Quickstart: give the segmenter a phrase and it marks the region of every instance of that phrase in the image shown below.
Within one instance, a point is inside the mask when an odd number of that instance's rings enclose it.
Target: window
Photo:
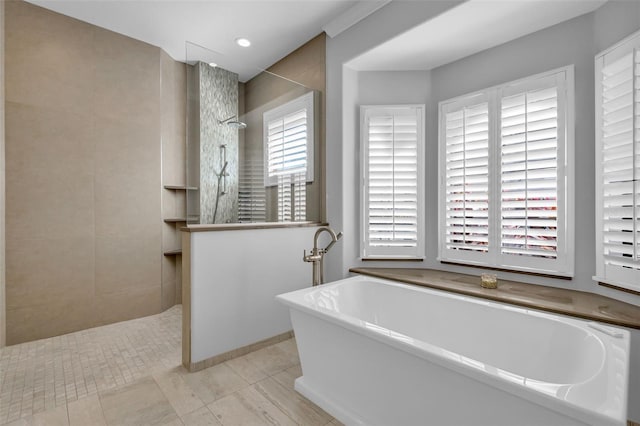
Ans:
[[[423,224],[424,220],[424,157],[423,153],[424,137],[424,105],[408,105],[406,106],[361,106],[362,185],[361,204],[363,221],[361,252],[362,258],[422,258],[424,254]]]
[[[571,227],[573,212],[573,181],[572,158],[573,144],[571,111],[573,68],[567,67],[440,103],[439,119],[440,159],[439,260],[468,264],[568,276],[573,275],[573,231]]]
[[[268,111],[263,114],[263,128],[265,164],[264,186],[278,186],[278,221],[306,221],[306,182],[313,182],[314,116],[314,92],[310,92],[300,97]]]
[[[266,193],[264,183],[263,159],[244,158],[239,161],[240,169],[238,196],[238,203],[239,209],[238,218],[240,222],[262,222],[266,221]]]
[[[640,109],[637,105],[640,101],[640,32],[596,56],[596,193],[596,280],[633,290],[640,291]]]

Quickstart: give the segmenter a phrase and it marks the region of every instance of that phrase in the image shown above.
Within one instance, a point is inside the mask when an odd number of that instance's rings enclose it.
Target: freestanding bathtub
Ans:
[[[590,425],[626,425],[629,352],[629,332],[614,327],[386,280],[357,276],[321,286],[279,295],[277,299],[289,306],[304,375],[296,380],[295,389],[347,425],[432,425],[436,426],[497,425]]]

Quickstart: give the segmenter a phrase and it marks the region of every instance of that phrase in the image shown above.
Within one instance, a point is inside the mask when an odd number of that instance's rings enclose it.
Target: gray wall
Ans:
[[[328,281],[344,277],[350,267],[355,266],[353,254],[358,245],[358,222],[353,220],[358,210],[358,164],[355,110],[354,102],[358,89],[357,73],[343,65],[348,61],[387,40],[455,6],[462,1],[440,0],[425,2],[392,2],[336,37],[327,39],[326,63],[327,81],[327,98],[326,195],[327,219],[335,229],[344,231],[344,238],[326,256],[326,272]]]
[[[593,281],[595,252],[594,109],[594,54],[640,28],[640,2],[613,1],[596,11],[471,56],[427,72],[357,72],[334,62],[345,48],[339,45],[342,34],[328,43],[328,69],[332,78],[329,85],[329,119],[341,127],[341,153],[331,150],[336,159],[328,161],[329,222],[346,233],[341,245],[342,253],[334,253],[328,259],[331,278],[340,278],[346,275],[348,268],[355,266],[422,267],[478,274],[479,269],[442,265],[437,260],[438,213],[437,202],[437,114],[438,102],[491,86],[571,64],[575,65],[576,118],[575,159],[576,163],[575,276],[573,280],[551,279],[512,273],[500,273],[501,278],[598,293],[639,305],[640,297],[599,286]],[[426,261],[420,264],[408,263],[360,262],[359,257],[359,225],[358,105],[369,103],[391,104],[400,103],[426,103],[426,254]],[[345,38],[359,33],[364,39],[369,30],[365,21],[347,32]],[[341,184],[332,181],[339,170],[342,174]],[[333,168],[338,156],[342,162],[340,170]],[[342,204],[330,201],[340,192]],[[371,17],[389,12],[385,7]],[[337,109],[341,111],[344,122],[337,116]],[[339,89],[336,79],[344,85]],[[332,124],[329,132],[336,131]]]
[[[595,200],[594,187],[594,55],[592,43],[593,16],[588,14],[441,67],[432,70],[433,95],[430,101],[427,128],[427,207],[427,233],[432,237],[427,240],[428,267],[436,267],[438,225],[437,180],[438,102],[471,92],[571,64],[575,65],[575,165],[576,211],[574,224],[576,231],[575,248],[575,276],[573,280],[554,280],[515,274],[500,274],[500,276],[516,280],[594,292],[599,290],[591,278],[595,274],[594,263],[595,256],[594,211]],[[473,272],[473,269],[447,267],[442,269]]]

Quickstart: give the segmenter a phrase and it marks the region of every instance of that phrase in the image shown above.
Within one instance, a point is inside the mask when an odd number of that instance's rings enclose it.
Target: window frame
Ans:
[[[636,31],[615,44],[595,55],[594,63],[595,67],[594,79],[595,87],[595,211],[596,274],[592,278],[593,280],[624,289],[636,292],[640,291],[640,258],[636,259],[637,268],[626,268],[613,265],[607,265],[604,252],[604,221],[603,170],[602,166],[604,162],[602,132],[603,124],[601,96],[602,90],[602,84],[601,77],[606,57],[611,57],[611,61],[620,59],[630,53],[632,54],[632,74],[636,80],[636,60],[635,56],[640,50],[640,31]],[[637,103],[636,93],[640,88],[633,82],[632,102],[633,106]],[[640,111],[636,111],[636,107],[633,107],[632,122],[636,122],[636,117],[640,117]],[[640,209],[637,205],[634,210],[634,218],[639,214],[635,209]],[[632,140],[636,140],[635,125]],[[634,148],[632,148],[632,159],[634,154]],[[639,184],[636,177],[635,185]],[[636,157],[640,154],[635,152]]]
[[[425,104],[394,104],[390,105],[360,105],[360,128],[360,219],[361,223],[360,230],[361,234],[360,243],[360,260],[377,260],[381,259],[404,260],[423,260],[425,256],[425,186],[425,133],[426,111]],[[369,147],[366,119],[369,111],[382,110],[393,110],[395,109],[416,109],[417,125],[417,152],[416,156],[417,174],[416,182],[417,200],[417,220],[416,224],[417,230],[417,239],[415,247],[395,247],[391,246],[375,247],[369,245],[369,211],[368,206],[369,196],[367,183],[369,179],[368,159]]]
[[[438,169],[439,173],[438,194],[438,261],[501,269],[518,272],[536,273],[569,278],[574,276],[574,252],[575,236],[574,232],[575,204],[575,122],[574,65],[569,65],[439,102],[438,115]],[[541,259],[530,256],[520,256],[501,253],[501,207],[500,184],[502,174],[501,165],[501,102],[502,98],[541,87],[545,84],[538,84],[554,77],[558,80],[560,75],[564,76],[558,84],[558,120],[559,133],[557,164],[558,171],[557,186],[557,257],[553,259]],[[488,185],[489,209],[489,240],[487,252],[467,252],[463,250],[447,249],[446,234],[446,144],[445,126],[446,113],[461,107],[477,105],[481,103],[480,99],[487,99],[489,115],[489,181]],[[561,109],[564,113],[564,124],[560,124]],[[560,136],[564,139],[564,146],[561,146]]]
[[[268,110],[263,113],[263,156],[264,178],[264,187],[278,186],[278,181],[277,176],[269,176],[269,158],[268,123],[275,119],[282,118],[287,115],[294,113],[302,109],[306,109],[307,130],[306,153],[306,183],[314,182],[314,157],[315,135],[315,91],[311,90],[303,95],[276,107]]]

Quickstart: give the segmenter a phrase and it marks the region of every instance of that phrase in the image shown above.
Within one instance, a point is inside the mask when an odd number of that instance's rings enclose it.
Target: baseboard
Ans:
[[[293,331],[289,331],[236,349],[196,362],[193,362],[186,366],[189,372],[196,372],[224,362],[247,354],[263,348],[289,339],[293,337]]]

